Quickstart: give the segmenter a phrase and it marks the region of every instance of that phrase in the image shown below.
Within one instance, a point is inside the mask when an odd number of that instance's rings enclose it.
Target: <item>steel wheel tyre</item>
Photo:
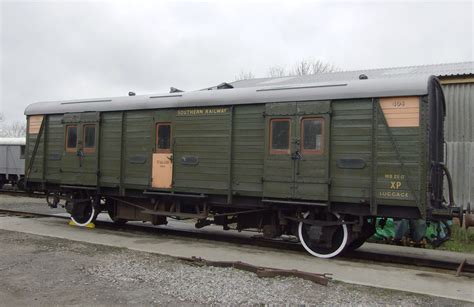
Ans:
[[[337,249],[333,250],[334,248],[326,252],[324,248],[318,249],[310,243],[307,237],[306,232],[304,229],[304,222],[299,222],[298,232],[299,238],[301,243],[307,252],[316,257],[323,258],[331,258],[336,256],[342,252],[346,246],[348,239],[349,234],[348,233],[348,229],[346,224],[340,225],[338,230],[334,234],[334,236],[338,235],[339,239],[337,243]],[[336,213],[332,213],[338,220],[341,216]],[[303,215],[305,219],[309,214],[308,212]]]
[[[92,203],[89,203],[89,204],[81,206],[81,208],[75,208],[73,209],[73,213],[71,213],[71,219],[77,226],[81,226],[83,227],[89,224],[94,221],[97,215],[96,216],[96,211]]]

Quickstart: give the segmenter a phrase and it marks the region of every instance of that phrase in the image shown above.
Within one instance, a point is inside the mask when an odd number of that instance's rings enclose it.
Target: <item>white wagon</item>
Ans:
[[[0,138],[0,187],[3,187],[3,185],[9,183],[15,185],[22,180],[24,176],[25,166],[25,138]]]

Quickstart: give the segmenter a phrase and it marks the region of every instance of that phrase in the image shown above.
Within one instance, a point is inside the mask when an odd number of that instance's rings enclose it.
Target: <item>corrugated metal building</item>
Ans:
[[[453,176],[454,190],[454,195],[456,203],[465,205],[469,202],[474,205],[474,124],[473,120],[474,110],[474,75],[471,62],[471,74],[463,74],[440,75],[445,95],[447,108],[447,115],[445,124],[446,130],[445,138],[447,145],[447,150],[446,163]]]
[[[447,107],[446,127],[445,132],[447,168],[452,172],[454,188],[454,195],[456,203],[464,206],[469,202],[474,204],[474,125],[472,121],[474,117],[474,62],[461,62],[456,63],[401,67],[336,72],[311,75],[273,78],[261,78],[236,81],[230,84],[235,88],[248,87],[277,86],[292,85],[318,82],[352,80],[357,79],[363,74],[370,78],[388,78],[417,75],[437,75],[442,82],[445,94]]]

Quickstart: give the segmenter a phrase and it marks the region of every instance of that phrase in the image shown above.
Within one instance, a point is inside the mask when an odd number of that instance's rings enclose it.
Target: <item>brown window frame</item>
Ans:
[[[172,141],[172,123],[170,122],[160,122],[155,124],[155,131],[156,135],[155,140],[155,152],[158,153],[171,153]],[[159,136],[158,132],[159,126],[166,126],[167,124],[170,128],[170,136],[169,134],[170,140],[170,147],[167,149],[160,149],[158,148],[159,140]]]
[[[66,125],[65,130],[66,131],[65,136],[65,148],[66,152],[74,152],[74,154],[77,150],[78,142],[78,132],[77,125],[75,124],[71,125]],[[68,140],[69,132],[69,128],[73,128],[72,127],[76,128],[76,142],[75,147],[68,147]]]
[[[96,134],[97,130],[96,129],[96,124],[85,124],[84,126],[83,124],[82,135],[82,142],[83,152],[86,153],[94,153],[96,150],[96,145],[97,141]],[[86,147],[86,143],[85,141],[86,135],[85,131],[87,127],[94,127],[94,146],[92,147]]]
[[[324,127],[325,123],[325,119],[321,117],[306,117],[301,119],[300,126],[300,136],[301,134],[300,150],[302,154],[306,154],[321,155],[324,153],[325,131]],[[311,149],[305,149],[304,146],[304,121],[306,120],[316,120],[320,122],[321,122],[321,147],[319,150]]]
[[[275,119],[270,119],[269,124],[269,131],[270,129],[269,138],[269,150],[270,154],[277,155],[289,155],[291,152],[291,118],[273,118]],[[288,149],[273,149],[273,134],[272,123],[274,122],[288,122],[289,124],[288,146]]]

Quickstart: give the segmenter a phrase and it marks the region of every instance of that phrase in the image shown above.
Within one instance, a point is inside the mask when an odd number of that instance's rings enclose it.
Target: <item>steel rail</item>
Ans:
[[[25,197],[41,198],[45,198],[46,196],[46,194],[41,192],[27,192],[22,190],[12,189],[0,189],[0,195],[20,196]]]

